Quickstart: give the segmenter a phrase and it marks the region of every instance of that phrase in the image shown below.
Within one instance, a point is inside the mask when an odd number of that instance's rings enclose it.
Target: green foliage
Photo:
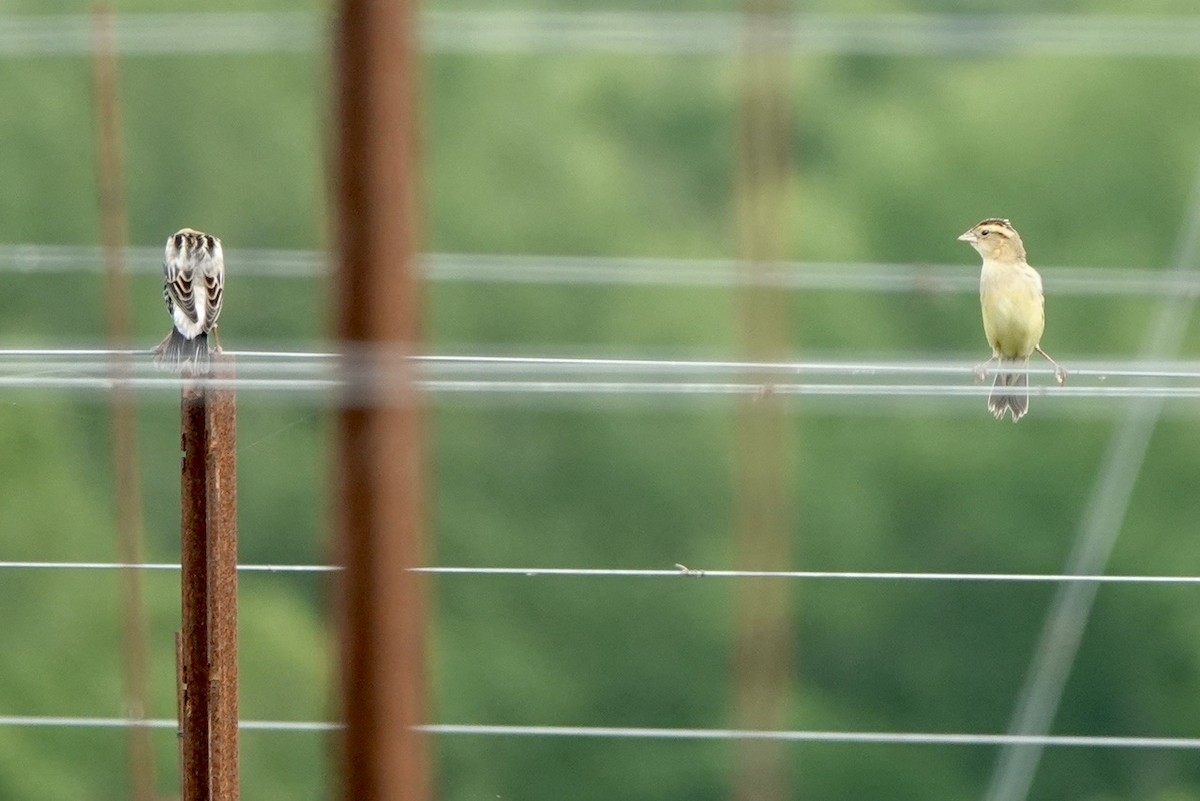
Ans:
[[[1037,265],[1165,267],[1174,254],[1185,201],[1199,168],[1196,65],[1180,58],[961,58],[796,56],[785,63],[792,100],[787,257],[810,260],[977,264],[955,236],[983,215],[1011,216]],[[430,57],[423,72],[424,237],[431,252],[736,258],[739,63],[729,57],[493,54]],[[430,414],[430,559],[437,564],[657,568],[734,566],[736,408],[726,402],[473,401],[440,398]],[[995,424],[978,400],[799,400],[794,409],[790,560],[768,569],[1058,572],[1067,558],[1120,406],[1039,396],[1020,426]],[[185,223],[219,233],[231,256],[222,338],[231,347],[311,347],[330,332],[328,282],[239,277],[238,248],[322,248],[328,243],[329,83],[327,55],[128,57],[120,68],[131,241],[154,245]],[[722,579],[445,577],[432,581],[431,676],[437,722],[706,728],[729,726],[737,585]],[[1004,732],[1054,587],[1038,584],[794,582],[786,615],[794,634],[788,726],[833,730]],[[728,288],[445,284],[427,287],[427,336],[436,351],[738,356],[740,296]],[[114,560],[107,407],[103,396],[0,392],[0,559]],[[1200,694],[1200,650],[1187,588],[1103,587],[1053,730],[1060,733],[1194,737]],[[739,752],[724,742],[448,737],[437,740],[439,799],[726,799]],[[65,57],[0,60],[0,243],[88,244],[98,241],[88,61]],[[0,714],[120,716],[118,576],[100,572],[6,572],[0,584]],[[255,564],[328,561],[328,484],[334,473],[325,409],[246,391],[239,399],[241,560]],[[324,720],[333,706],[327,586],[312,578],[258,574],[241,579],[242,713],[248,719]],[[986,356],[974,297],[962,294],[793,293],[787,300],[793,353],[851,359]],[[992,749],[788,744],[798,799],[953,799],[982,796],[995,761]],[[1159,426],[1108,569],[1115,573],[1198,573],[1195,406],[1179,404]],[[127,798],[125,743],[120,731],[0,727],[0,798]],[[1187,752],[1048,750],[1031,799],[1200,799],[1200,771]],[[2,273],[0,345],[78,346],[103,341],[103,285],[97,276]],[[1060,296],[1049,284],[1046,346],[1062,361],[1136,355],[1156,306],[1151,299]],[[177,560],[178,427],[174,396],[139,397],[138,430],[148,559]],[[247,731],[242,738],[245,797],[327,797],[332,742],[319,735]],[[147,576],[154,717],[173,716],[177,576]],[[806,5],[812,12],[1042,11],[1044,3],[833,1]],[[149,348],[167,327],[156,277],[133,281],[136,342]],[[160,790],[173,790],[177,741],[167,730],[154,735]],[[610,10],[730,10],[714,0],[598,4]],[[122,0],[121,12],[193,10],[194,3]],[[1054,12],[1125,11],[1123,2],[1056,2]],[[43,2],[11,0],[5,13],[46,13]],[[296,2],[258,0],[255,10],[298,10]],[[574,1],[538,0],[521,8],[578,8]],[[480,3],[440,0],[437,10],[479,9]],[[1163,0],[1139,13],[1193,11]],[[90,4],[74,0],[52,11],[82,14]],[[246,2],[220,2],[205,10],[247,10]],[[1200,346],[1192,329],[1182,355]]]

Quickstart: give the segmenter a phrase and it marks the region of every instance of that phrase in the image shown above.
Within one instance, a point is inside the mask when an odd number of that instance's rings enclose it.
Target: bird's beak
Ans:
[[[971,229],[967,231],[958,237],[958,241],[962,241],[970,243],[974,243],[978,239],[976,235]]]

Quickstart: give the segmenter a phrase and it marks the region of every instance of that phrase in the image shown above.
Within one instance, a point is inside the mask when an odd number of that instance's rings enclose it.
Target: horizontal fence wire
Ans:
[[[179,722],[173,719],[156,719],[105,717],[28,716],[0,715],[0,727],[82,728],[145,728],[178,730]],[[342,724],[319,721],[267,721],[243,720],[238,723],[238,729],[246,731],[309,732],[333,732],[343,728]]]
[[[967,746],[1035,745],[1054,747],[1184,750],[1200,750],[1200,738],[1183,738],[1087,735],[1021,735],[960,733],[786,730],[782,731],[690,728],[428,724],[414,727],[417,731],[444,736],[464,735],[473,736],[668,740],[766,740],[804,743]],[[178,722],[172,719],[151,719],[96,717],[0,716],[0,727],[83,728],[125,729],[136,727],[177,730]],[[264,721],[242,720],[237,727],[243,731],[300,732],[337,732],[345,727],[337,722]]]
[[[178,563],[139,563],[60,561],[0,561],[0,570],[57,570],[80,571],[136,570],[151,571],[179,571],[182,566]],[[237,566],[237,570],[241,572],[288,573],[324,573],[341,571],[341,567],[329,565],[300,565],[242,564]]]
[[[424,732],[446,735],[527,736],[623,739],[762,740],[819,743],[900,745],[973,745],[977,746],[1030,745],[1100,748],[1200,750],[1200,738],[1131,737],[1125,736],[1028,735],[955,733],[826,731],[793,730],[781,731],[688,728],[650,728],[472,725],[436,724],[417,727]]]
[[[673,569],[534,568],[432,566],[412,568],[414,572],[442,575],[517,576],[537,577],[544,576],[604,577],[778,579],[881,581],[1058,583],[1075,582],[1126,584],[1169,584],[1200,585],[1200,576],[1132,575],[1092,575],[1070,574],[866,571],[774,571],[694,569],[680,564]]]
[[[426,354],[410,355],[394,350],[350,350],[344,354],[316,351],[230,351],[237,360],[236,378],[184,378],[155,369],[149,351],[0,349],[0,390],[110,391],[117,388],[178,392],[182,384],[280,394],[310,394],[343,403],[391,402],[416,390],[433,395],[460,395],[590,397],[741,397],[968,398],[989,395],[990,387],[978,380],[977,365],[963,360],[865,361],[820,360],[765,362],[727,360],[500,355]],[[1200,399],[1200,363],[1193,361],[1163,362],[1064,360],[1071,377],[1066,386],[1054,386],[1051,369],[1034,360],[1028,369],[1033,394],[1064,399],[1122,399],[1147,397],[1182,400]]]
[[[544,577],[769,579],[880,581],[1034,583],[1060,583],[1155,584],[1200,585],[1200,576],[1144,575],[1107,575],[1019,573],[869,571],[782,571],[698,569],[678,564],[668,569],[430,566],[410,568],[411,572],[439,575]],[[180,571],[179,563],[56,562],[52,561],[0,561],[0,570],[39,570],[96,571],[119,570]],[[238,571],[252,573],[334,573],[344,568],[334,565],[241,564],[237,566]]]
[[[710,55],[732,54],[750,47],[781,49],[800,54],[843,54],[889,56],[961,56],[1032,55],[1134,57],[1193,57],[1200,54],[1200,17],[1189,15],[982,14],[978,13],[784,14],[759,16],[750,27],[744,14],[691,12],[511,11],[505,12],[431,11],[420,16],[418,32],[423,48],[430,53],[582,53]],[[330,28],[328,16],[300,12],[124,13],[115,18],[116,49],[125,56],[208,55],[247,53],[308,53],[329,46]],[[77,14],[0,16],[0,57],[77,56],[90,52],[93,43],[89,17]]]
[[[757,265],[753,273],[744,269],[741,262],[729,259],[704,259],[428,253],[419,257],[424,278],[439,282],[543,284],[606,286],[687,286],[706,287],[767,286],[781,289],[934,294],[950,293],[973,294],[978,292],[978,265],[965,260],[960,264],[865,262],[782,262],[772,265]],[[1158,297],[1200,291],[1200,274],[1141,267],[1039,266],[1048,293],[1058,296],[1135,296]],[[0,270],[31,274],[91,272],[99,274],[105,269],[103,251],[97,246],[0,243]],[[301,279],[323,276],[331,272],[330,255],[321,251],[229,248],[225,252],[229,264],[236,264],[239,276]],[[126,249],[123,261],[136,274],[161,275],[163,255],[162,246],[139,246]]]

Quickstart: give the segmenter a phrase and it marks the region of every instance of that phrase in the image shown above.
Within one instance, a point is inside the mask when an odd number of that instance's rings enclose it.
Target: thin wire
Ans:
[[[957,733],[824,731],[800,730],[776,731],[690,728],[649,728],[446,724],[429,724],[412,727],[417,731],[436,735],[503,736],[530,736],[564,738],[580,737],[614,739],[703,740],[764,740],[853,744],[994,746],[1016,744],[1032,744],[1059,747],[1191,750],[1200,749],[1200,738],[1181,738],[1065,735],[1051,736]],[[0,716],[0,727],[87,728],[145,728],[178,730],[178,721],[171,719],[29,716]],[[243,731],[301,732],[335,732],[344,729],[344,724],[324,721],[244,721],[239,721],[238,728]]]
[[[442,566],[411,568],[414,572],[444,575],[520,576],[530,577],[553,576],[589,577],[708,578],[751,578],[860,580],[875,581],[1025,582],[1033,583],[1086,582],[1138,584],[1171,584],[1200,585],[1200,576],[1121,575],[1033,574],[1005,573],[950,573],[881,571],[765,571],[693,569],[679,564],[675,569],[530,568],[474,567]]]
[[[613,53],[727,55],[749,46],[783,48],[796,53],[910,56],[1035,55],[1135,57],[1189,57],[1200,54],[1200,19],[1194,16],[1019,14],[781,14],[747,43],[743,15],[732,13],[610,12],[441,12],[423,14],[420,33],[425,49],[434,53]],[[116,18],[116,49],[125,56],[249,53],[307,53],[324,46],[328,38],[324,16],[304,13],[125,13]],[[11,15],[0,19],[0,57],[77,56],[92,52],[87,15]],[[176,36],[184,28],[190,36]]]
[[[237,378],[187,379],[188,384],[269,392],[325,392],[338,388],[398,388],[405,364],[417,365],[416,387],[430,393],[474,393],[602,395],[784,395],[960,397],[986,395],[990,388],[974,384],[975,367],[962,360],[765,362],[693,359],[591,358],[528,355],[414,355],[385,350],[372,359],[366,351],[343,357],[331,352],[237,351]],[[96,349],[0,349],[0,388],[110,390],[119,387],[178,390],[185,380],[154,368],[146,350],[124,351]],[[1073,382],[1066,387],[1035,386],[1039,394],[1073,397],[1137,397],[1192,398],[1200,396],[1200,365],[1195,362],[1082,361],[1070,363]],[[866,378],[915,378],[960,379],[954,383],[863,383]],[[780,380],[825,375],[845,378],[842,382]],[[1030,376],[1049,376],[1049,367],[1030,366]],[[612,377],[608,380],[591,380],[597,376]],[[1148,379],[1169,383],[1148,384]]]
[[[311,52],[323,42],[319,17],[306,13],[219,12],[215,13],[169,13],[121,14],[115,17],[113,48],[122,55],[202,54]],[[0,55],[12,57],[45,56],[77,56],[90,54],[94,47],[89,31],[91,16],[82,14],[56,14],[52,15],[8,15],[0,18]],[[189,36],[178,37],[179,30],[188,30]]]
[[[1200,585],[1200,576],[1138,575],[1109,575],[878,571],[771,571],[694,569],[677,564],[674,569],[568,568],[434,566],[410,568],[412,572],[439,575],[550,577],[722,578],[774,578],[778,579],[953,582],[1050,583],[1083,582],[1131,584]],[[0,570],[117,570],[178,571],[181,566],[177,563],[54,562],[48,561],[0,561]],[[236,567],[241,572],[290,573],[327,573],[342,571],[342,567],[334,565],[297,565],[243,564]]]
[[[992,391],[987,386],[838,384],[676,382],[604,382],[587,381],[569,382],[508,380],[504,381],[417,381],[416,388],[433,394],[472,393],[502,394],[609,395],[788,396],[865,397],[985,397]],[[1176,387],[1154,386],[1132,387],[1099,386],[1079,387],[1031,387],[1031,392],[1036,395],[1078,398],[1135,398],[1192,399],[1200,398],[1200,387]]]
[[[160,719],[100,717],[22,716],[4,715],[0,717],[0,727],[94,728],[142,728],[178,730],[179,724],[175,719]],[[305,732],[330,732],[344,728],[341,724],[326,722],[241,720],[238,724],[239,730],[248,731]]]
[[[927,385],[907,385],[693,382],[602,382],[594,381],[449,380],[443,381],[415,381],[412,386],[420,392],[435,395],[455,395],[587,397],[750,397],[770,395],[785,397],[919,398],[966,398],[987,396],[991,390],[985,386]],[[0,376],[0,389],[78,391],[111,391],[118,388],[147,391],[178,391],[183,382],[168,378],[138,379],[82,377]],[[1200,386],[1184,387],[1156,386],[1127,387],[1109,386],[1032,387],[1034,395],[1080,399],[1119,399],[1142,398],[1185,400],[1200,400]],[[326,394],[350,385],[334,380],[296,379],[260,379],[241,377],[234,379],[205,379],[189,381],[189,385],[211,389],[231,389],[272,394]],[[358,403],[368,399],[358,398],[348,402]],[[384,399],[373,393],[376,402]]]
[[[82,246],[21,243],[0,244],[0,270],[24,273],[72,273],[89,272],[102,273],[104,268],[104,250],[98,246]],[[254,249],[233,249],[225,250],[226,259],[238,265],[238,276],[289,278],[310,278],[328,274],[330,255],[323,252],[302,250]],[[163,246],[131,246],[121,251],[120,256],[129,271],[136,274],[161,275],[163,259]]]
[[[835,361],[773,362],[726,360],[629,358],[591,358],[523,355],[509,356],[474,355],[421,355],[412,357],[415,362],[442,368],[461,365],[471,369],[545,368],[552,372],[588,373],[603,372],[621,373],[625,372],[752,373],[882,375],[974,375],[975,366],[960,360],[881,362],[841,362]],[[1160,363],[1158,367],[1132,366],[1133,362],[1073,362],[1070,373],[1072,377],[1122,378],[1200,379],[1200,366],[1195,362]],[[1048,367],[1030,366],[1030,375],[1052,375],[1054,371]]]
[[[420,354],[408,356],[402,351],[386,348],[374,351],[380,357],[374,360],[380,371],[395,372],[397,360],[407,360],[437,375],[485,372],[489,374],[522,372],[558,376],[664,373],[738,375],[767,373],[806,374],[933,376],[975,376],[975,363],[959,359],[883,361],[861,361],[819,360],[770,362],[737,360],[622,357],[575,357],[571,356],[467,354]],[[64,349],[0,348],[0,370],[46,371],[70,369],[80,371],[135,367],[152,374],[165,375],[147,362],[152,350]],[[1192,360],[1074,360],[1069,367],[1072,378],[1200,379],[1200,362]],[[333,351],[226,351],[238,360],[238,367],[253,370],[278,369],[282,371],[346,369],[345,361],[360,371],[372,351],[357,350],[350,358]],[[1031,364],[1027,370],[1031,376],[1054,374],[1051,368]]]
[[[441,724],[414,727],[427,733],[447,735],[578,737],[617,739],[760,740],[807,742],[870,744],[946,745],[987,745],[1036,744],[1046,746],[1069,747],[1145,749],[1200,749],[1200,738],[1174,738],[1107,736],[1029,736],[998,734],[895,732],[851,732],[799,730],[789,731],[738,730],[730,729],[586,727]]]
[[[726,259],[698,259],[430,253],[421,257],[425,278],[437,282],[467,282],[607,286],[692,286],[709,287],[768,286],[782,289],[934,294],[954,293],[973,294],[978,291],[977,269],[966,264],[938,265],[923,263],[853,262],[783,262],[751,273],[740,269],[737,261]],[[1039,266],[1049,293],[1058,296],[1165,296],[1200,287],[1200,276],[1174,274],[1166,270],[1117,267]],[[0,270],[27,273],[57,273],[102,272],[104,253],[99,247],[32,244],[0,244]],[[329,253],[305,250],[227,249],[227,260],[238,267],[238,276],[305,279],[327,275],[332,262]],[[140,246],[126,249],[124,259],[133,273],[161,275],[162,247]]]
[[[306,405],[412,402],[414,390],[432,404],[529,405],[571,409],[649,404],[658,409],[773,395],[790,402],[806,397],[805,414],[816,415],[829,412],[897,415],[968,414],[966,400],[983,397],[991,391],[976,382],[973,363],[954,359],[769,362],[703,359],[556,356],[552,355],[411,354],[395,349],[350,350],[345,354],[310,349],[302,351],[232,351],[237,363],[236,378],[188,380],[188,385],[239,390]],[[119,389],[178,394],[185,381],[154,367],[148,350],[0,348],[0,390],[106,394]],[[1049,368],[1030,365],[1034,393],[1059,398],[1044,414],[1104,417],[1111,405],[1079,402],[1150,396],[1172,401],[1171,414],[1190,417],[1195,411],[1187,403],[1200,399],[1200,363],[1193,361],[1162,362],[1067,360],[1073,377],[1067,387],[1052,386]]]
[[[816,14],[774,15],[770,25],[756,27],[748,37],[743,13],[603,12],[504,12],[500,13],[441,13],[428,15],[425,30],[426,47],[434,52],[577,52],[729,54],[751,47],[775,48],[797,53],[913,56],[1018,55],[1190,56],[1200,53],[1200,20],[1193,16],[1161,17],[1131,16],[956,14]]]
[[[1135,483],[1145,461],[1153,431],[1162,412],[1164,395],[1133,396],[1111,437],[1082,516],[1065,572],[1083,574],[1103,573],[1124,521]],[[1095,582],[1074,582],[1060,585],[1048,611],[1025,681],[1018,695],[1009,732],[1018,735],[1041,735],[1048,732],[1056,715],[1100,585]],[[1041,757],[1040,744],[1011,744],[1001,751],[986,796],[987,801],[1021,801],[1028,797]],[[1183,342],[1197,295],[1191,291],[1163,299],[1152,322],[1140,355],[1145,359],[1164,359],[1177,352]],[[1171,274],[1195,273],[1200,259],[1200,168],[1195,177],[1171,263]]]
[[[135,563],[89,562],[78,561],[70,562],[35,561],[0,561],[0,569],[65,570],[133,570],[158,571],[178,571],[182,568],[179,563]],[[319,573],[341,571],[341,567],[329,565],[283,565],[261,564],[239,564],[236,569],[241,572],[294,573]]]

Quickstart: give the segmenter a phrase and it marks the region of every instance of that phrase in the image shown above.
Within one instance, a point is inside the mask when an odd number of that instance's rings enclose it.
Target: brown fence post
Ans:
[[[236,407],[234,390],[231,386],[207,390],[206,448],[207,538],[210,687],[209,729],[212,798],[216,801],[237,801],[239,794],[237,633],[237,505],[236,480]],[[214,375],[220,381],[232,381],[235,376],[233,357],[219,354],[214,360]]]
[[[336,513],[338,558],[346,570],[337,578],[341,647],[341,702],[347,728],[341,746],[341,797],[354,801],[421,801],[430,797],[425,736],[413,727],[424,722],[424,594],[421,576],[407,569],[422,564],[422,478],[421,417],[410,365],[403,357],[419,348],[420,307],[415,253],[418,207],[415,3],[408,0],[339,0],[337,28],[337,333],[350,364],[351,390],[339,414]]]
[[[209,781],[210,769],[208,739],[209,697],[207,547],[206,424],[207,420],[205,391],[197,385],[186,384],[182,390],[181,409],[182,482],[181,487],[181,572],[182,708],[181,784],[183,801],[210,801]]]
[[[106,311],[109,346],[114,349],[129,348],[131,315],[128,271],[125,264],[127,217],[124,194],[116,45],[112,8],[98,3],[93,12],[93,44],[92,65],[98,198],[104,249]],[[120,561],[129,566],[143,561],[143,527],[137,453],[135,407],[133,392],[118,382],[110,396],[112,459],[116,506],[117,548]],[[122,666],[125,702],[130,717],[141,722],[149,715],[147,625],[141,573],[137,567],[124,568],[119,576],[122,625]],[[154,795],[154,765],[150,729],[140,725],[131,727],[128,734],[132,801],[151,801]],[[119,379],[127,378],[132,370],[123,362],[114,372]]]
[[[236,801],[239,796],[238,730],[237,630],[236,416],[235,391],[231,386],[205,387],[189,383],[183,388],[181,406],[182,474],[181,495],[182,629],[179,649],[181,749],[181,784],[183,801]],[[222,382],[235,378],[233,358],[222,355],[215,358],[215,378]]]
[[[790,154],[793,111],[789,91],[792,69],[789,45],[790,0],[744,0],[744,45],[740,60],[740,130],[736,176],[739,246],[746,286],[738,292],[742,358],[753,363],[785,359],[789,352],[789,293],[770,284],[777,268],[788,256],[789,228],[795,212],[791,194]],[[740,400],[736,416],[734,557],[736,568],[752,570],[790,569],[797,537],[794,487],[796,448],[794,424],[787,401],[770,391],[771,375],[750,372],[745,379],[761,384],[763,391],[757,398]],[[776,730],[788,727],[794,698],[795,623],[793,619],[793,584],[767,580],[738,582],[734,598],[733,723],[736,728]],[[734,801],[780,801],[794,796],[795,762],[784,742],[763,740],[737,741],[730,798]]]

